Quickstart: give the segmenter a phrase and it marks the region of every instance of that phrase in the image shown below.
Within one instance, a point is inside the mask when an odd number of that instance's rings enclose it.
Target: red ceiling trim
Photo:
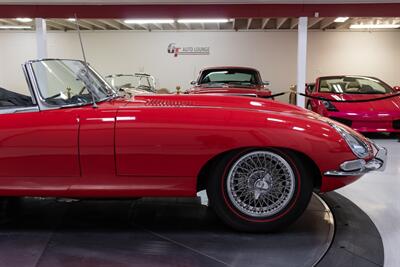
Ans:
[[[0,18],[31,17],[54,18],[64,18],[73,17],[75,13],[81,18],[169,18],[224,17],[228,18],[253,17],[295,17],[304,16],[313,17],[317,11],[320,17],[334,17],[339,16],[362,17],[400,17],[400,3],[385,4],[220,4],[198,5],[0,5]]]

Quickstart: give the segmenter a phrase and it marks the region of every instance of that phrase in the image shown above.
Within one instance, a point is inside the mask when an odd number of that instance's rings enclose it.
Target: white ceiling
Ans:
[[[197,0],[151,0],[147,1],[143,0],[119,0],[115,1],[111,0],[67,0],[53,0],[49,1],[37,0],[12,0],[14,1],[6,0],[0,0],[0,4],[212,4],[233,4],[237,3],[252,4],[332,4],[355,3],[400,3],[400,0],[385,0],[381,1],[373,0],[309,0],[285,0],[281,1],[273,0],[205,0],[201,1]]]

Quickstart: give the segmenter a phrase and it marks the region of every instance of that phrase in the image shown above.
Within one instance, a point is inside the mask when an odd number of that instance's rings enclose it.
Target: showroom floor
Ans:
[[[101,201],[57,202],[51,199],[27,198],[18,202],[15,216],[10,216],[8,221],[0,222],[0,267],[52,267],[56,266],[71,267],[75,266],[128,267],[142,267],[205,266],[209,267],[228,266],[312,266],[320,260],[329,248],[333,238],[334,230],[333,217],[327,205],[319,197],[314,196],[308,208],[298,221],[283,232],[275,234],[256,234],[235,232],[225,226],[207,206],[199,205],[199,199],[189,198],[180,198]],[[287,257],[288,250],[280,248],[290,248],[291,257]]]
[[[366,175],[355,183],[337,191],[346,197],[361,208],[365,212],[369,215],[377,227],[383,239],[385,258],[385,267],[395,267],[400,266],[399,250],[400,244],[400,228],[399,224],[400,218],[400,196],[399,192],[400,186],[400,142],[394,139],[379,138],[374,141],[388,149],[388,163],[385,172],[374,172]]]

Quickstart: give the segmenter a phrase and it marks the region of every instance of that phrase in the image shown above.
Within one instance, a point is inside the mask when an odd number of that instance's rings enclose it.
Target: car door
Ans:
[[[73,180],[80,176],[79,154],[78,143],[79,117],[75,109],[56,109],[42,110],[38,104],[33,85],[33,73],[29,74],[24,66],[25,73],[32,97],[31,102],[25,105],[14,105],[8,104],[0,108],[0,190],[23,190],[32,192],[28,190],[50,190],[54,192],[67,189]],[[2,103],[11,103],[6,98]],[[13,103],[18,103],[14,98]]]
[[[76,113],[63,110],[40,111],[33,106],[32,109],[19,110],[13,112],[0,114],[0,177],[40,178],[47,177],[75,177],[80,175],[78,152],[78,122]]]

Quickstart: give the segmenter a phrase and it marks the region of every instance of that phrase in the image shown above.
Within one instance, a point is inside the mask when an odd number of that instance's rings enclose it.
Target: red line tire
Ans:
[[[228,153],[214,166],[213,173],[207,184],[207,193],[210,205],[223,222],[236,230],[248,232],[271,232],[283,229],[299,218],[309,204],[313,188],[312,174],[303,163],[299,155],[291,151],[274,149],[254,149],[245,151]],[[247,170],[246,166],[254,165],[259,167]],[[275,168],[271,167],[274,163]]]

